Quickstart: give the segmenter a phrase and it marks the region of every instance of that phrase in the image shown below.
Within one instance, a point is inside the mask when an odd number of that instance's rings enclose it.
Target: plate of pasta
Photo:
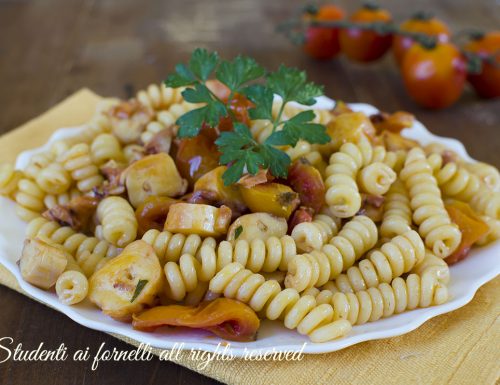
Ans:
[[[434,136],[408,112],[385,113],[368,104],[346,104],[329,99],[298,70],[281,67],[261,84],[251,83],[264,74],[252,59],[241,57],[203,69],[202,63],[217,63],[222,59],[197,49],[190,62],[167,79],[166,84],[149,86],[130,100],[103,99],[91,120],[83,126],[57,130],[44,146],[21,153],[16,164],[0,166],[0,209],[4,217],[0,224],[0,262],[14,274],[24,292],[88,328],[125,336],[164,350],[182,344],[183,348],[217,351],[219,343],[230,340],[232,355],[241,356],[247,351],[301,350],[306,353],[332,352],[363,341],[386,338],[410,332],[429,319],[468,304],[479,287],[500,274],[500,177],[496,167],[473,160],[458,140]],[[218,80],[206,80],[213,70]]]

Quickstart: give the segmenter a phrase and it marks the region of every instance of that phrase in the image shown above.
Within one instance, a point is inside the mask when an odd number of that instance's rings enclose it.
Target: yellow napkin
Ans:
[[[495,384],[500,380],[500,324],[499,320],[500,310],[500,277],[481,288],[471,303],[458,310],[432,319],[415,331],[399,337],[362,343],[335,353],[319,355],[307,355],[300,362],[252,362],[240,360],[228,361],[214,361],[201,370],[199,362],[191,360],[185,355],[175,362],[205,375],[230,384],[409,384],[443,384],[447,383],[480,384]],[[82,124],[90,117],[100,97],[88,90],[83,89],[65,100],[46,113],[0,138],[0,161],[14,161],[19,151],[43,144],[55,129]],[[18,291],[22,292],[14,277],[0,264],[0,283]],[[139,342],[115,335],[120,339],[138,347]]]

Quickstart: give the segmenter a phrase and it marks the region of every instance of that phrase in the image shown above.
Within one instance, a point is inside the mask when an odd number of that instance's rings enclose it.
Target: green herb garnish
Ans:
[[[175,73],[170,75],[164,83],[170,87],[190,86],[182,94],[185,100],[192,103],[203,103],[202,107],[193,110],[181,116],[176,123],[179,127],[178,138],[198,136],[203,124],[216,128],[221,118],[232,118],[234,131],[222,132],[216,143],[221,153],[220,163],[229,167],[223,175],[224,184],[229,185],[238,181],[245,172],[255,175],[260,167],[269,169],[274,177],[286,177],[291,160],[285,152],[274,146],[295,146],[299,140],[322,144],[329,142],[330,138],[326,133],[325,126],[311,122],[315,116],[314,111],[305,111],[288,120],[282,120],[285,105],[291,101],[306,105],[313,105],[316,97],[322,94],[322,88],[307,80],[305,72],[281,65],[276,72],[266,74],[265,70],[252,59],[244,56],[239,56],[231,61],[221,60],[217,53],[210,53],[203,49],[196,49],[187,64],[177,64]],[[249,127],[235,119],[229,106],[235,94],[244,94],[255,106],[249,110],[250,119],[266,119],[272,123],[272,133],[263,143],[259,143],[252,137]],[[214,72],[217,79],[229,88],[230,93],[227,100],[221,100],[206,87],[205,83]],[[283,99],[276,117],[272,113],[274,95],[278,95]]]
[[[139,280],[135,289],[134,293],[130,302],[133,303],[135,300],[140,294],[148,282],[148,280]]]
[[[243,231],[243,226],[239,225],[241,226],[238,226],[235,230],[235,240],[237,240]]]

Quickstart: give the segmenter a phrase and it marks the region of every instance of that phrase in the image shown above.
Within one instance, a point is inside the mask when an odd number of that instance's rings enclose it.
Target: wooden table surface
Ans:
[[[128,97],[150,83],[162,80],[178,61],[185,60],[193,49],[199,46],[217,50],[227,58],[240,53],[250,55],[269,68],[276,68],[281,62],[307,70],[311,79],[325,85],[326,95],[344,100],[371,103],[386,111],[405,110],[412,112],[431,130],[439,135],[452,136],[464,142],[472,156],[500,167],[500,100],[488,101],[478,100],[469,89],[458,103],[445,111],[426,111],[413,104],[406,94],[391,55],[374,64],[366,65],[353,64],[344,58],[322,63],[312,61],[274,32],[276,23],[291,15],[303,2],[295,0],[102,0],[0,0],[0,133],[6,132],[41,113],[81,87],[87,87],[102,95]],[[89,363],[22,363],[10,361],[0,365],[0,384],[155,384],[208,384],[214,381],[171,363],[155,361],[145,363],[104,363],[93,373]],[[25,348],[35,349],[41,341],[48,347],[56,347],[63,341],[71,351],[89,346],[95,351],[103,341],[108,348],[130,349],[127,345],[105,334],[84,328],[66,317],[6,288],[0,287],[0,337],[11,336]],[[500,25],[500,7],[496,0],[455,0],[393,1],[378,2],[391,9],[397,21],[421,9],[431,10],[446,21],[454,31],[474,27],[492,29]],[[349,11],[356,7],[355,2],[345,0],[336,2]]]

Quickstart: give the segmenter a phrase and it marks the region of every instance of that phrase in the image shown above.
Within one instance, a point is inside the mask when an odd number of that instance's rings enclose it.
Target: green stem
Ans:
[[[273,122],[273,128],[272,133],[274,133],[281,123],[280,121],[284,110],[285,105],[287,102],[286,103],[284,99],[283,102],[279,110],[277,117]]]

